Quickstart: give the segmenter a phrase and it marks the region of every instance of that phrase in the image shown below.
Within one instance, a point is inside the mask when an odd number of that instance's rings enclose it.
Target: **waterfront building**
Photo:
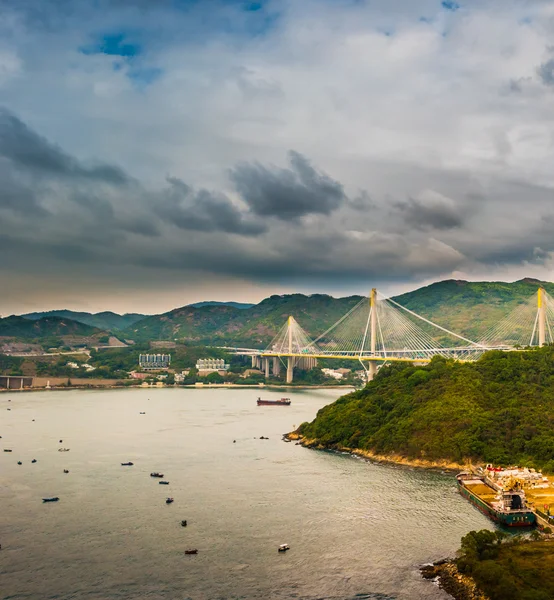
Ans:
[[[202,371],[208,372],[219,371],[227,371],[231,365],[225,363],[224,359],[206,358],[208,359],[199,359],[196,364],[196,368],[199,372]]]
[[[171,354],[139,354],[139,365],[142,370],[154,370],[167,369],[171,362]]]

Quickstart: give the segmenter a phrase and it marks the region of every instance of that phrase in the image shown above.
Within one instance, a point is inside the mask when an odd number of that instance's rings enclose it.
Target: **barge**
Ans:
[[[284,406],[288,406],[291,404],[291,400],[288,398],[283,398],[276,400],[266,400],[260,398],[260,396],[257,400],[257,405],[259,406],[263,405]]]
[[[498,489],[498,485],[493,487],[487,477],[481,476],[466,471],[459,473],[456,477],[459,492],[484,514],[499,524],[509,527],[531,527],[537,524],[536,516],[533,511],[528,507],[525,493],[517,482],[509,489]]]

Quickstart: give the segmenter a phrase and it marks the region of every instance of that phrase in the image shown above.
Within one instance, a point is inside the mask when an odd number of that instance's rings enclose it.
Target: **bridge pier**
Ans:
[[[263,359],[264,362],[265,378],[268,379],[270,375],[270,365],[269,358],[267,357]]]
[[[273,357],[273,366],[272,364],[273,373],[276,377],[277,376],[280,374],[280,361],[278,357]]]
[[[368,381],[372,381],[374,378],[377,372],[377,365],[375,361],[369,361]]]
[[[288,357],[287,360],[287,368],[286,383],[292,383],[293,381],[294,362],[294,358],[292,357]]]

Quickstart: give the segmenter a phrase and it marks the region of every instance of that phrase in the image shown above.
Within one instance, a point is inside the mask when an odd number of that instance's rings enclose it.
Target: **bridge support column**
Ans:
[[[276,377],[277,376],[280,374],[280,361],[278,357],[274,357],[273,360],[273,366],[272,364],[273,373]]]
[[[287,360],[287,370],[286,383],[292,383],[293,379],[294,362],[294,358],[292,357],[288,357]]]
[[[544,346],[546,339],[546,330],[545,326],[546,324],[546,310],[544,292],[544,288],[539,288],[538,293],[538,326],[539,346]]]
[[[270,368],[269,357],[268,359],[267,357],[263,359],[264,362],[265,378],[268,379],[270,375]]]
[[[251,357],[251,367],[254,368],[256,367],[256,357],[257,356],[253,355]]]
[[[368,381],[372,381],[374,378],[377,372],[377,365],[375,361],[369,361]]]

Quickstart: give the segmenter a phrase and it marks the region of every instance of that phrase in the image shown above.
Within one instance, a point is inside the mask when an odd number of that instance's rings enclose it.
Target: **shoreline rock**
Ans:
[[[431,565],[424,565],[420,569],[423,579],[432,580],[442,589],[456,600],[490,600],[483,592],[479,590],[475,582],[472,578],[460,573],[456,566],[455,561],[448,559],[435,562]]]
[[[471,468],[472,464],[461,464],[453,461],[441,460],[412,459],[399,455],[392,454],[384,455],[379,454],[366,450],[339,446],[329,447],[321,444],[316,440],[307,439],[296,432],[291,432],[284,435],[287,439],[299,441],[302,446],[319,450],[323,450],[341,452],[346,452],[356,456],[376,462],[392,464],[425,469],[435,469],[453,471],[459,471]]]

